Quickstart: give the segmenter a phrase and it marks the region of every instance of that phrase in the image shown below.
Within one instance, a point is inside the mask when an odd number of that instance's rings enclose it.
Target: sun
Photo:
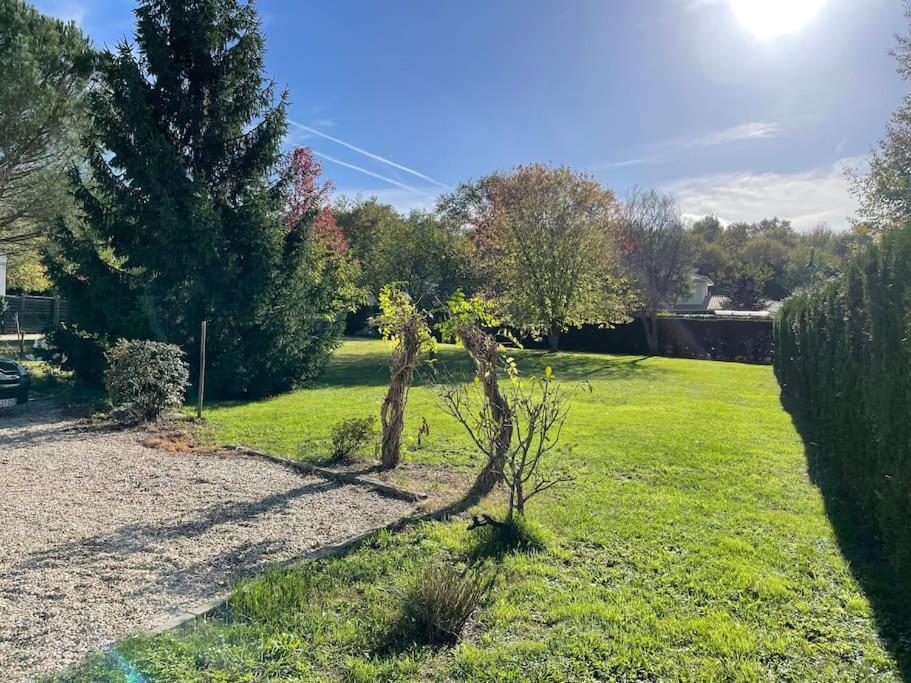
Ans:
[[[741,23],[760,40],[769,40],[799,30],[814,18],[826,4],[826,0],[728,0],[731,10]]]

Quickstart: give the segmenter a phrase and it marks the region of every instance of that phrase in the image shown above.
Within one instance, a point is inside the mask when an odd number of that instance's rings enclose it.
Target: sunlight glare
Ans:
[[[821,11],[827,0],[728,0],[731,10],[744,27],[754,34],[759,40],[768,40],[799,30],[813,19]]]

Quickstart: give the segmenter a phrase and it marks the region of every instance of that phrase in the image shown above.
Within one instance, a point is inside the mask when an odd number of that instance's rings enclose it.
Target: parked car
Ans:
[[[0,408],[10,407],[27,402],[31,381],[31,377],[28,369],[18,362],[11,359],[0,357]]]

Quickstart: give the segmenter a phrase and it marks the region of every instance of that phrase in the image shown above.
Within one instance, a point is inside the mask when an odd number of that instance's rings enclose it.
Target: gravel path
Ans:
[[[165,616],[197,607],[228,589],[235,578],[325,544],[337,542],[369,528],[388,523],[412,511],[412,505],[359,488],[299,475],[278,465],[242,456],[169,453],[142,447],[138,431],[87,431],[53,411],[46,402],[34,402],[13,411],[0,411],[0,681],[28,681],[62,670],[127,633],[152,627]]]

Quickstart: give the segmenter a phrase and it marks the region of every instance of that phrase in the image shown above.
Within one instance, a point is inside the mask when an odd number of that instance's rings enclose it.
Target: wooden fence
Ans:
[[[58,297],[52,297],[21,295],[5,296],[5,310],[0,311],[0,334],[15,334],[17,330],[16,315],[18,314],[19,321],[23,332],[27,334],[43,333],[69,318],[69,305],[67,301]]]

